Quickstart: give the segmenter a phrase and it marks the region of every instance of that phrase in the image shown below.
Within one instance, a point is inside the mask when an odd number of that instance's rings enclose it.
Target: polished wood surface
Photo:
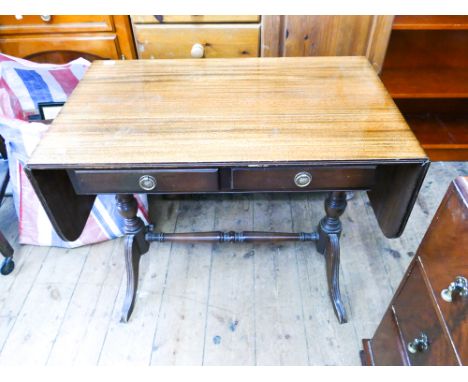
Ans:
[[[454,181],[441,204],[434,220],[419,247],[418,254],[421,258],[438,306],[444,318],[450,337],[457,351],[459,358],[464,365],[468,365],[468,298],[456,296],[451,303],[444,301],[441,296],[441,291],[446,288],[458,276],[468,277],[468,177],[459,177]]]
[[[393,29],[398,30],[463,30],[468,29],[468,16],[452,15],[417,15],[400,15],[395,17]]]
[[[163,15],[159,16],[147,15],[132,15],[131,18],[134,23],[221,23],[225,22],[229,23],[240,22],[257,22],[260,20],[260,16],[254,15]]]
[[[363,339],[363,351],[361,351],[361,363],[364,365],[383,365],[402,366],[409,365],[409,361],[403,344],[401,340],[399,324],[395,319],[393,309],[388,309],[385,313],[372,339]]]
[[[438,319],[437,311],[433,306],[430,293],[425,284],[422,267],[419,261],[416,261],[410,270],[404,285],[396,296],[393,302],[394,314],[400,330],[402,341],[402,346],[406,350],[409,344],[423,332],[428,338],[429,344],[428,350],[414,353],[407,351],[407,355],[409,360],[409,364],[413,366],[420,366],[436,364],[453,366],[458,364],[458,361],[449,338],[446,335],[441,324]]]
[[[468,298],[455,292],[450,303],[443,299],[440,293],[445,289],[459,276],[468,277],[468,258],[466,250],[468,241],[468,177],[458,177],[452,182],[435,215],[402,282],[399,287],[379,327],[371,340],[365,340],[363,360],[368,364],[379,365],[466,365],[468,361]],[[408,343],[421,334],[426,334],[430,342],[427,350],[414,353],[408,351]]]
[[[114,16],[106,15],[93,16],[85,15],[51,15],[50,20],[45,21],[39,16],[23,16],[19,19],[14,16],[0,16],[0,49],[3,53],[41,63],[54,63],[58,64],[65,63],[80,57],[92,61],[98,59],[131,59],[136,58],[136,54],[129,16],[118,15]]]
[[[20,34],[43,33],[57,33],[88,32],[107,32],[113,30],[113,23],[112,16],[106,15],[51,15],[49,21],[45,21],[38,15],[25,15],[17,17],[12,15],[0,15],[0,34]]]
[[[376,70],[380,71],[385,54],[392,27],[393,16],[292,16],[262,16],[262,56],[266,57],[287,56],[341,56],[354,55],[367,56]]]
[[[3,38],[0,37],[0,50],[10,55],[27,59],[32,61],[46,63],[65,63],[77,58],[82,57],[90,60],[115,59],[120,59],[116,34],[93,33],[93,34],[86,33],[73,35],[65,34],[36,35],[18,36]]]
[[[194,44],[201,44],[204,48],[204,58],[224,58],[247,57],[255,57],[259,56],[260,28],[258,24],[181,24],[167,25],[137,24],[133,26],[139,58],[146,59],[166,59],[191,58],[191,50]]]
[[[111,168],[118,164],[127,165],[185,163],[218,163],[318,161],[324,160],[337,161],[424,159],[425,154],[367,60],[362,57],[311,57],[307,58],[294,58],[202,60],[123,61],[95,62],[89,70],[30,159],[29,166],[34,169],[43,166],[65,167],[93,166]]]

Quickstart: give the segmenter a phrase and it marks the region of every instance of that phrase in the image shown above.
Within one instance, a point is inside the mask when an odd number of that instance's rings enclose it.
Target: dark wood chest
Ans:
[[[363,363],[369,365],[468,365],[468,181],[468,177],[458,177],[450,186],[421,244],[392,301],[372,339],[364,340]]]

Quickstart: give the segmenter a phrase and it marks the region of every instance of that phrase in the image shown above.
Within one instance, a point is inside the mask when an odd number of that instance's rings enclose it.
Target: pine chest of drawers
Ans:
[[[260,16],[167,16],[131,16],[138,55],[140,59],[185,58],[224,58],[255,57],[259,56],[260,40]]]

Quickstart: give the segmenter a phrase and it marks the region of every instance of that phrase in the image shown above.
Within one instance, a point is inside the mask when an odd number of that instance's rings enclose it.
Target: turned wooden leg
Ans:
[[[148,251],[149,245],[145,238],[145,226],[142,220],[137,216],[138,206],[136,200],[133,195],[124,194],[120,194],[116,196],[118,212],[125,218],[125,232],[126,236],[125,243],[125,256],[127,280],[126,294],[122,310],[121,322],[127,322],[133,310],[138,285],[139,265],[140,256]]]
[[[325,206],[326,216],[319,222],[318,231],[317,250],[321,253],[325,255],[326,259],[327,276],[329,291],[330,295],[336,315],[340,323],[347,323],[347,317],[343,302],[342,302],[339,284],[339,273],[340,251],[339,241],[342,230],[342,225],[339,218],[343,213],[346,207],[346,193],[341,191],[336,191],[330,193],[325,202]]]
[[[13,270],[15,265],[12,257],[13,257],[14,250],[13,249],[4,236],[0,230],[0,253],[4,258],[0,268],[0,272],[2,275],[6,275],[10,274]]]

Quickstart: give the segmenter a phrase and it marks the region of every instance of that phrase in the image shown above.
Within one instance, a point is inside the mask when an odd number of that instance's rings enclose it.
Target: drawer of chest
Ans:
[[[403,342],[403,346],[406,350],[410,365],[459,365],[453,348],[443,329],[438,317],[430,295],[425,283],[421,266],[418,260],[413,266],[407,280],[394,301],[393,306]]]
[[[136,23],[150,24],[155,23],[225,23],[248,22],[257,22],[260,20],[260,16],[254,15],[162,15],[158,16],[148,15],[133,15],[131,17],[133,22]]]
[[[19,16],[7,15],[2,15],[0,18],[0,34],[22,34],[41,33],[84,32],[104,32],[113,30],[113,25],[111,16],[101,15],[97,16],[83,15],[50,15],[46,16],[32,15]]]
[[[233,190],[242,190],[282,191],[332,190],[349,189],[369,189],[374,185],[375,170],[375,166],[339,167],[315,167],[305,166],[303,167],[294,167],[238,168],[233,168],[231,175],[231,184]]]
[[[219,182],[218,179],[218,169],[159,169],[155,170],[81,170],[69,171],[69,175],[77,194],[120,193],[166,193],[164,192],[187,193],[217,191]]]
[[[135,25],[134,30],[139,58],[148,59],[157,59],[166,58],[170,59],[181,58],[223,58],[246,57],[257,57],[259,52],[259,26],[254,24],[237,25],[233,24],[213,25],[201,25],[187,24],[185,25]]]
[[[4,37],[0,38],[0,51],[13,56],[29,59],[38,62],[50,62],[52,59],[57,60],[62,56],[66,62],[66,58],[75,59],[77,54],[82,57],[89,59],[97,58],[102,59],[118,59],[119,57],[117,46],[117,36],[114,34],[106,34],[102,33],[90,34],[89,33],[77,35],[33,35]]]

